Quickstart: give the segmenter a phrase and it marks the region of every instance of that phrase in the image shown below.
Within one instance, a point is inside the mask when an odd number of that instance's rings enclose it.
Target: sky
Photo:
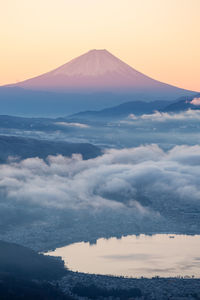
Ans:
[[[92,49],[106,49],[136,69],[158,80],[191,90],[200,91],[200,0],[0,0],[0,85],[17,82],[47,72]]]

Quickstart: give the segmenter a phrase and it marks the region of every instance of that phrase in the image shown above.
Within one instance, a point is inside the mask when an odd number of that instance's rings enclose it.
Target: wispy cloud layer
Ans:
[[[89,128],[89,125],[81,123],[67,122],[56,122],[55,124],[59,126],[70,127],[87,128]]]
[[[169,121],[179,121],[183,120],[187,121],[196,120],[200,120],[200,110],[196,110],[188,109],[189,110],[178,113],[171,113],[155,111],[153,114],[144,114],[140,116],[135,116],[134,114],[130,114],[128,118],[129,119],[121,122],[123,123],[127,123],[131,124],[130,121],[141,121],[139,120],[148,121],[164,122]],[[200,104],[200,99],[199,102]]]

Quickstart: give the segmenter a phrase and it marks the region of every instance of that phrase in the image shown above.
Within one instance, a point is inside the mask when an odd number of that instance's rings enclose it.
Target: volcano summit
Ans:
[[[151,95],[156,97],[160,97],[165,99],[174,98],[191,94],[191,92],[157,81],[137,71],[116,57],[106,50],[92,50],[76,58],[54,70],[34,78],[12,85],[26,89],[34,90],[47,91],[77,93],[85,93],[104,92],[134,94]]]
[[[178,98],[182,97],[186,98],[195,96],[196,92],[185,90],[157,81],[139,72],[110,53],[106,50],[92,50],[51,71],[41,75],[18,83],[0,87],[0,109],[2,114],[41,116],[53,116],[68,115],[88,110],[100,110],[118,105],[125,102],[135,101],[140,102],[143,108],[143,102],[164,101],[176,102]]]

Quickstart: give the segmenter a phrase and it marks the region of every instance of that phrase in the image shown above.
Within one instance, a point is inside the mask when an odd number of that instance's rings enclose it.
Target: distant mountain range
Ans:
[[[163,101],[156,101],[150,102],[136,101],[126,102],[116,106],[97,111],[85,111],[75,114],[70,117],[73,119],[85,120],[89,119],[96,120],[94,119],[110,120],[124,118],[131,114],[138,115],[147,114],[151,114],[155,111],[168,112],[178,112],[183,111],[189,109],[200,109],[200,105],[194,105],[192,102],[193,98],[197,100],[200,95],[199,93],[194,97],[186,97],[180,98],[177,102]]]
[[[56,155],[60,154],[64,156],[71,156],[75,153],[83,155],[83,159],[87,159],[96,157],[102,154],[100,148],[88,143],[70,143],[58,141],[52,141],[35,139],[19,137],[11,136],[6,136],[0,135],[0,163],[5,163],[9,157],[14,157],[24,159],[32,157],[37,157],[45,159],[49,155]],[[9,118],[10,122],[12,122],[12,117]],[[23,119],[20,118],[22,123]]]
[[[124,118],[128,116],[128,115],[132,113],[136,115],[147,114],[153,113],[156,110],[160,110],[164,109],[173,103],[169,101],[156,101],[150,102],[136,101],[132,101],[130,102],[126,102],[116,106],[97,111],[85,111],[75,114],[71,116],[72,119],[75,118],[87,120],[88,119],[103,119],[110,120]]]
[[[110,53],[106,50],[92,50],[54,70],[39,76],[18,83],[0,87],[0,114],[9,114],[50,115],[57,115],[74,113],[83,110],[92,110],[101,109],[116,105],[130,101],[142,101],[149,102],[158,100],[161,101],[174,101],[178,98],[184,96],[190,96],[196,94],[194,92],[178,88],[155,80],[137,71]]]
[[[200,94],[198,94],[194,97],[192,97],[182,98],[178,101],[167,106],[165,108],[163,111],[168,112],[177,112],[184,111],[189,109],[196,110],[200,110]],[[198,103],[196,104],[194,100],[194,99],[198,99]]]
[[[92,122],[110,121],[122,119],[127,117],[131,114],[138,115],[147,114],[151,114],[156,111],[173,113],[184,111],[189,109],[196,110],[200,110],[200,94],[196,94],[196,97],[186,97],[180,98],[177,102],[165,101],[154,101],[150,102],[138,101],[133,101],[127,102],[101,110],[90,110],[81,112],[63,117],[55,118],[36,118],[20,117],[5,115],[0,115],[0,127],[2,131],[2,134],[12,131],[13,129],[21,131],[38,131],[53,132],[59,129],[71,133],[77,130],[81,125],[86,126]],[[74,151],[82,154],[84,158],[94,157],[100,154],[100,149],[95,146],[88,144],[77,144],[62,142],[57,142],[39,141],[32,139],[28,139],[27,142],[22,138],[12,138],[0,135],[0,153],[4,161],[7,157],[4,151],[4,144],[9,143],[9,149],[12,149],[9,155],[22,155],[24,157],[29,157],[26,155],[37,155],[43,158],[50,154],[56,155],[58,149],[62,155],[71,155]],[[66,122],[69,126],[62,126],[61,124]],[[40,153],[37,153],[36,149],[40,149]]]

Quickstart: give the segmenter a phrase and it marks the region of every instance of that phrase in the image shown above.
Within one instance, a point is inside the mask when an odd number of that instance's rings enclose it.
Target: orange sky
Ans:
[[[79,55],[91,49],[106,49],[140,71],[158,80],[189,89],[200,91],[200,0],[0,0],[0,85],[20,81],[35,76],[53,69]]]

